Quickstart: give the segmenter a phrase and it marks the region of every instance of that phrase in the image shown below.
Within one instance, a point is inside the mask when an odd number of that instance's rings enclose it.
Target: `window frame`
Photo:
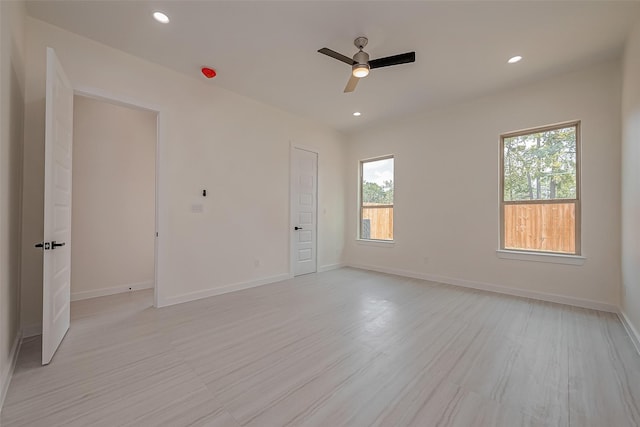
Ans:
[[[393,239],[375,239],[362,237],[363,211],[363,164],[372,162],[390,159],[393,159],[393,174],[394,196],[393,204],[389,205],[382,205],[379,207],[392,207],[394,214],[395,214],[395,156],[392,154],[376,157],[359,160],[358,189],[358,209],[357,240],[364,242],[385,243],[395,243],[395,215],[394,216],[394,221],[391,228]]]
[[[581,233],[581,123],[580,119],[538,127],[530,128],[512,132],[505,133],[500,135],[499,154],[500,175],[499,184],[499,211],[500,216],[499,233],[499,251],[510,251],[535,254],[569,256],[582,256]],[[575,199],[542,199],[530,200],[508,201],[504,201],[504,181],[505,177],[504,160],[504,140],[508,138],[561,129],[571,127],[575,127],[576,139],[576,192]],[[518,249],[505,247],[505,220],[504,213],[506,205],[547,204],[566,204],[573,203],[575,207],[575,253],[536,250],[534,249]]]

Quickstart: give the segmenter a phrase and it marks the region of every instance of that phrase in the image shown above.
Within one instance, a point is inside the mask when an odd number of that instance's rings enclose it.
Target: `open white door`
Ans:
[[[42,342],[42,365],[49,363],[69,328],[70,320],[71,207],[72,183],[72,142],[73,120],[73,89],[52,48],[47,48],[46,85],[45,159],[44,232],[44,240],[41,244],[43,251],[43,319]]]
[[[317,226],[317,167],[318,157],[317,153],[294,147],[292,153],[292,186],[291,201],[293,228],[293,271],[295,276],[316,272],[317,268],[316,252]]]

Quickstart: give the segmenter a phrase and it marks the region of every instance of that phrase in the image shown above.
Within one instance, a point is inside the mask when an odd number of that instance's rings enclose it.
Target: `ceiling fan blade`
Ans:
[[[318,50],[318,52],[324,54],[340,61],[344,62],[349,65],[353,65],[355,63],[353,59],[339,53],[327,48],[323,48]]]
[[[369,65],[371,69],[384,67],[402,64],[415,62],[415,52],[407,52],[407,53],[381,58],[369,61]]]
[[[352,75],[351,76],[345,87],[344,92],[345,93],[353,92],[355,89],[360,79]]]

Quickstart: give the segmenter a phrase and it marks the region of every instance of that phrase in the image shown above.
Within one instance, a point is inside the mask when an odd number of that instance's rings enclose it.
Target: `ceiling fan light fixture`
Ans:
[[[369,75],[370,69],[386,67],[415,62],[415,52],[408,52],[401,54],[376,59],[369,61],[369,54],[363,50],[368,42],[367,37],[359,37],[354,40],[354,44],[359,51],[351,58],[342,54],[325,47],[318,50],[318,53],[325,55],[347,64],[352,67],[352,73],[344,89],[344,93],[350,93],[354,91],[360,79]]]
[[[368,64],[354,64],[352,67],[352,75],[357,78],[362,78],[368,76],[370,68]]]

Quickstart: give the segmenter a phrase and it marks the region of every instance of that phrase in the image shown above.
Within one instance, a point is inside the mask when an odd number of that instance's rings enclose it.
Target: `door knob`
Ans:
[[[295,225],[294,230],[301,230],[304,228],[296,226]]]
[[[65,246],[65,242],[59,243],[55,242],[57,241],[54,241],[50,242],[41,242],[34,245],[37,248],[41,248],[45,250],[54,249],[57,247],[60,247]]]

